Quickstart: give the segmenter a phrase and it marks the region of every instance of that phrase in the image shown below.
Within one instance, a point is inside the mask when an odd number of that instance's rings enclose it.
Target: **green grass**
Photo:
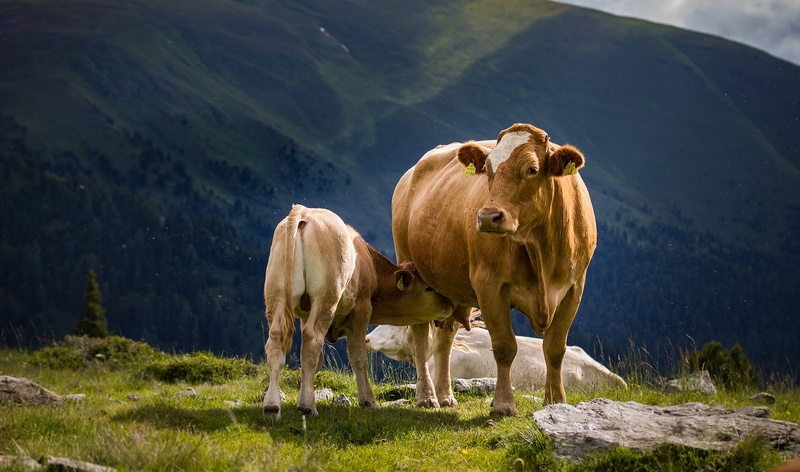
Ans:
[[[141,375],[141,369],[112,367],[99,361],[73,369],[56,369],[32,362],[36,354],[4,349],[0,354],[0,374],[27,378],[61,394],[86,393],[84,402],[69,402],[57,407],[37,407],[0,404],[0,453],[44,458],[48,455],[73,458],[128,470],[551,470],[763,470],[779,462],[780,456],[757,441],[746,441],[729,453],[704,452],[668,445],[647,454],[621,449],[591,457],[578,464],[554,460],[547,440],[532,422],[531,414],[542,407],[539,401],[516,393],[519,415],[513,418],[490,418],[487,397],[457,393],[460,405],[455,409],[424,410],[408,405],[384,407],[372,410],[319,402],[319,416],[303,418],[294,408],[299,384],[299,372],[285,369],[281,388],[287,395],[281,420],[265,419],[261,413],[261,395],[266,386],[267,366],[257,365],[249,375],[203,383],[167,382]],[[749,391],[721,392],[714,397],[688,393],[668,394],[642,384],[632,384],[630,389],[567,393],[571,404],[597,397],[661,405],[700,401],[717,406],[734,407],[748,406]],[[800,392],[792,388],[774,392],[777,400],[770,408],[771,417],[796,422],[800,419]],[[353,377],[338,371],[321,371],[317,376],[316,388],[329,387],[353,400],[358,396]],[[237,359],[220,359],[204,353],[200,356],[162,355],[176,364],[192,357],[223,365],[236,365]],[[175,394],[191,385],[198,392],[195,398]],[[393,383],[374,385],[377,396],[393,387]],[[132,394],[139,396],[137,402],[127,397]]]

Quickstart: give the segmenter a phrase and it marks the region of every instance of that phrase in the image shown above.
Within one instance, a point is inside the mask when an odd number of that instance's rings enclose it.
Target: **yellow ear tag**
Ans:
[[[475,166],[473,162],[469,162],[471,163],[465,168],[464,173],[465,176],[470,176],[475,175],[476,171],[476,170]]]
[[[397,286],[400,291],[403,291],[405,287],[404,282],[402,277],[398,278]]]
[[[569,161],[564,170],[562,175],[565,176],[569,175],[573,175],[577,173],[577,170],[574,162],[573,161]]]

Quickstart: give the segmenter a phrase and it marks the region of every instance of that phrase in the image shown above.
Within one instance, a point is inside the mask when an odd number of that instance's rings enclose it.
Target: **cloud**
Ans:
[[[775,56],[796,64],[800,65],[800,3],[796,0],[558,0],[561,2],[595,9],[621,16],[629,16],[719,36],[761,49]]]

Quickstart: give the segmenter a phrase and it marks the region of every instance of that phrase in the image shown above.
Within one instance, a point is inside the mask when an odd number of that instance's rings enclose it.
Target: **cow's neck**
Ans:
[[[527,296],[524,305],[518,301],[514,304],[525,313],[531,322],[533,328],[538,336],[542,336],[550,324],[557,301],[550,296],[550,280],[547,261],[549,255],[544,244],[532,241],[523,245],[528,256],[529,266],[533,279],[528,290],[524,292]]]
[[[529,309],[526,313],[530,320],[537,335],[543,335],[553,319],[556,308],[571,284],[571,274],[574,267],[574,221],[566,215],[572,214],[565,208],[554,209],[551,204],[549,215],[543,219],[543,223],[532,227],[520,234],[521,238],[515,240],[524,246],[535,281],[530,292],[534,298],[528,300]]]

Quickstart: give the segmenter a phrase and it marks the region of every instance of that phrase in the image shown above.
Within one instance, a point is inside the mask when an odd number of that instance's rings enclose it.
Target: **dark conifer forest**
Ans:
[[[380,251],[393,259],[390,202],[395,183],[429,148],[455,141],[492,138],[514,122],[527,122],[546,130],[555,142],[574,144],[587,156],[581,175],[589,188],[598,221],[599,242],[569,341],[612,363],[635,344],[655,353],[691,349],[718,340],[726,349],[737,345],[763,371],[795,372],[799,364],[800,269],[800,67],[723,39],[541,0],[521,2],[432,2],[397,0],[376,3],[270,0],[265,1],[215,0],[122,3],[105,1],[11,0],[0,5],[0,301],[0,343],[31,348],[72,333],[83,314],[87,274],[94,271],[110,333],[148,342],[166,351],[208,350],[262,359],[267,330],[263,304],[263,280],[273,229],[295,203],[332,209]],[[533,335],[523,316],[513,314],[516,334]]]

